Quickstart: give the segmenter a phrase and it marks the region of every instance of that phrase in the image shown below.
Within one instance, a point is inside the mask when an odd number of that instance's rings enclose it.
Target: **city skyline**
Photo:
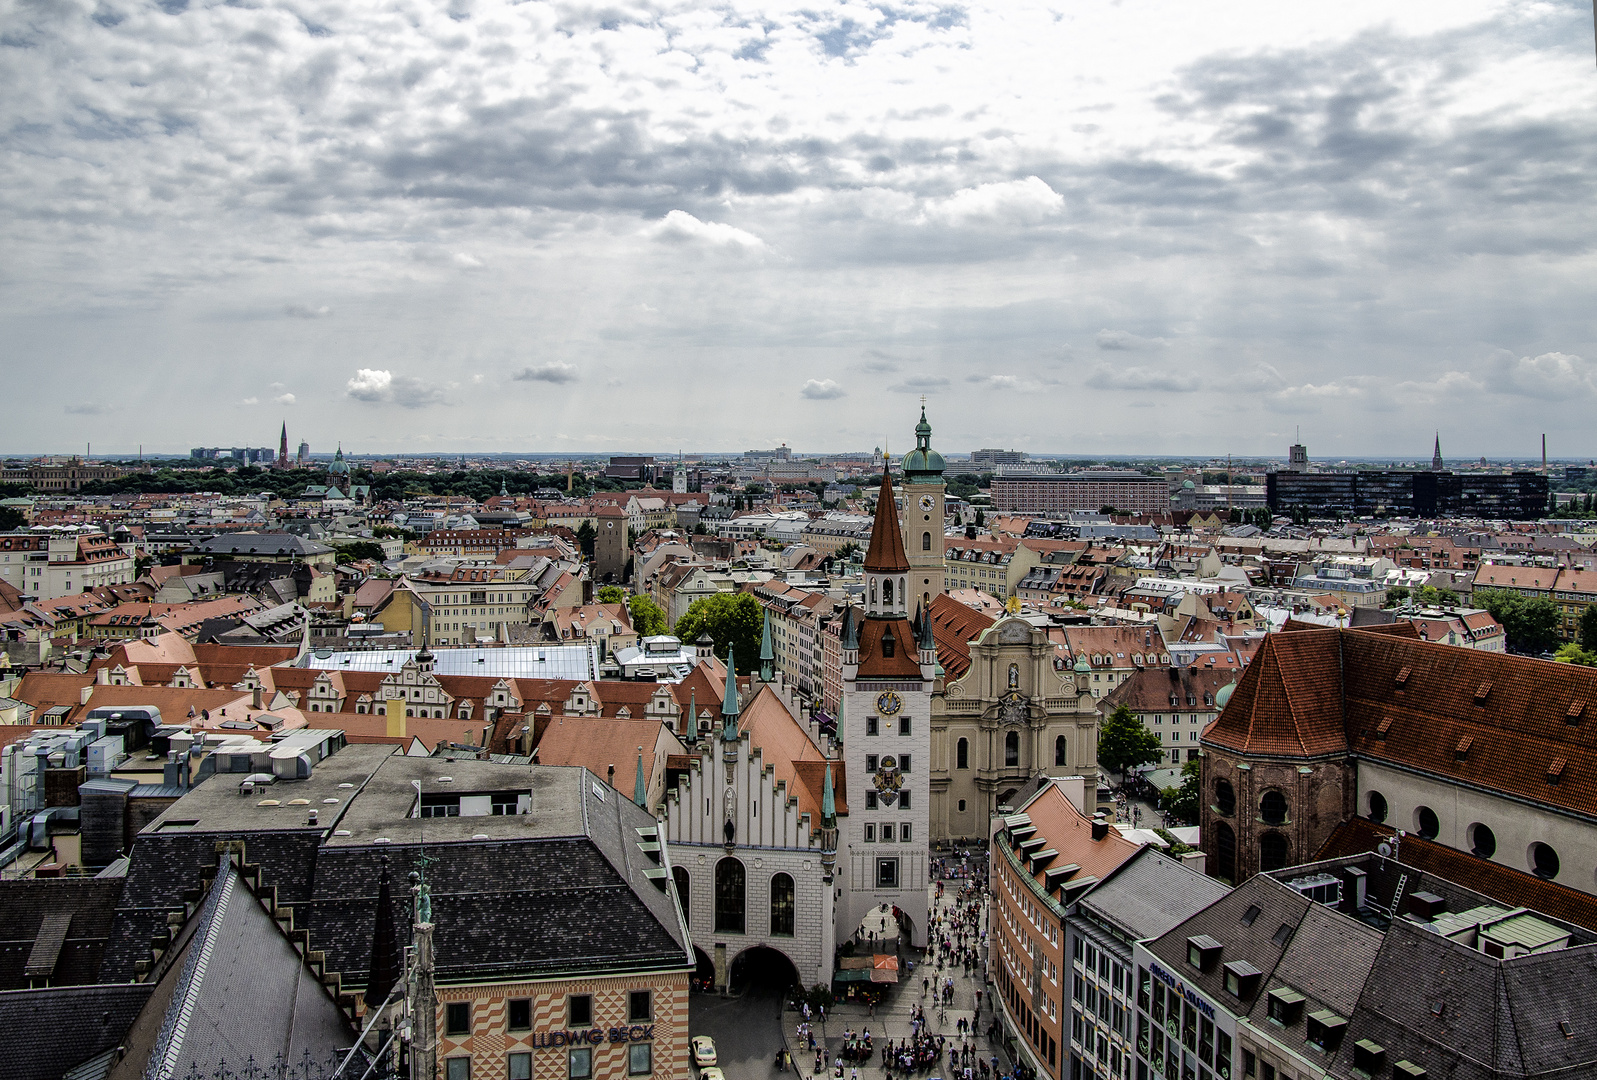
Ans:
[[[383,7],[118,3],[39,5],[11,12],[6,145],[0,333],[8,368],[28,381],[8,442],[65,453],[90,441],[121,453],[228,442],[290,413],[290,427],[404,454],[649,445],[660,438],[728,449],[761,444],[776,412],[793,442],[826,447],[891,446],[915,395],[934,395],[940,444],[1068,453],[1278,453],[1298,423],[1317,426],[1319,454],[1422,455],[1433,428],[1458,431],[1453,458],[1532,453],[1536,437],[1585,457],[1597,362],[1593,325],[1591,6],[1511,0],[1302,8],[1239,2],[1197,10],[1161,0],[1074,10],[1029,3],[615,8],[461,0],[396,16]]]

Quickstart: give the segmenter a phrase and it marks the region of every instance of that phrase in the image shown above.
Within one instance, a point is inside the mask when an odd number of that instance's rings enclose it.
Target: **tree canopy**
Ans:
[[[1509,649],[1518,653],[1538,654],[1550,651],[1559,646],[1561,611],[1553,601],[1544,597],[1527,597],[1507,589],[1474,590],[1472,603],[1489,611],[1504,628]]]
[[[1597,604],[1587,606],[1579,619],[1577,637],[1580,647],[1590,652],[1597,653]]]
[[[757,600],[749,593],[718,593],[694,601],[676,624],[675,633],[685,644],[692,645],[701,634],[708,633],[713,640],[715,654],[725,661],[729,649],[735,649],[735,658],[738,674],[748,674],[757,668],[763,620],[763,610]]]
[[[371,541],[356,541],[337,545],[335,551],[337,560],[343,563],[369,560],[381,563],[386,556],[381,545]]]
[[[1162,789],[1161,807],[1172,817],[1194,824],[1198,821],[1201,780],[1201,763],[1195,759],[1186,762],[1181,769],[1182,781],[1179,786]]]
[[[1109,771],[1121,773],[1123,783],[1127,771],[1138,766],[1156,764],[1163,760],[1163,747],[1160,738],[1148,730],[1137,716],[1126,705],[1120,704],[1104,721],[1100,730],[1098,744],[1098,764]]]
[[[596,602],[602,604],[618,604],[626,602],[626,594],[621,587],[614,585],[604,585],[596,592]]]
[[[668,631],[666,613],[650,597],[643,595],[634,595],[629,602],[629,610],[634,631],[643,637],[662,635]]]

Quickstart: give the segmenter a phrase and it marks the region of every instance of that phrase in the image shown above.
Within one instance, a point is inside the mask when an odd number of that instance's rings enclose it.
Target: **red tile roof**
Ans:
[[[1318,756],[1347,753],[1348,745],[1342,719],[1339,634],[1335,628],[1269,635],[1222,712],[1204,733],[1204,741],[1232,751],[1252,755]]]
[[[1301,757],[1346,753],[1586,816],[1597,816],[1597,669],[1462,648],[1387,633],[1325,628],[1270,635],[1223,711],[1205,734],[1205,743],[1249,755]],[[1468,738],[1467,754],[1456,750]]]
[[[866,571],[897,573],[910,571],[901,532],[890,474],[884,470],[871,537],[863,565]]]
[[[859,635],[860,657],[859,675],[868,678],[898,678],[919,680],[921,676],[915,634],[907,619],[863,618],[861,622]],[[882,643],[890,628],[895,642],[893,657],[884,656]]]
[[[939,662],[944,669],[946,681],[960,679],[970,668],[969,645],[981,632],[994,624],[995,619],[964,604],[944,593],[932,598],[930,609]]]

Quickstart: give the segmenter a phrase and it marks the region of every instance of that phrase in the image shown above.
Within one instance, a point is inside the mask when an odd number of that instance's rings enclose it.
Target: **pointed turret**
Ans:
[[[865,573],[907,573],[910,568],[905,552],[888,460],[884,458],[882,482],[877,501],[871,538],[864,561]]]
[[[846,651],[852,650],[857,651],[859,646],[858,629],[854,616],[852,605],[845,608],[841,630],[841,648]]]
[[[637,766],[634,787],[633,800],[636,805],[646,809],[648,804],[643,757],[643,749],[640,745],[637,749]]]
[[[685,728],[682,733],[685,740],[691,743],[696,742],[698,738],[698,723],[696,705],[696,691],[690,689],[690,704]]]
[[[919,637],[919,646],[921,650],[935,652],[936,646],[932,620],[929,609],[922,609],[920,614]]]
[[[766,609],[764,614],[760,652],[760,678],[763,683],[769,684],[775,682],[775,661],[772,640],[770,610]]]
[[[380,873],[373,943],[369,968],[370,974],[364,998],[368,1009],[377,1009],[384,1004],[400,975],[400,949],[391,900],[389,857],[385,854],[380,857]]]
[[[836,812],[832,766],[828,762],[824,777],[821,809],[823,827],[832,828],[836,826]]]
[[[724,742],[736,743],[737,739],[737,722],[740,709],[733,649],[728,649],[726,687],[721,712],[723,725],[722,738]]]

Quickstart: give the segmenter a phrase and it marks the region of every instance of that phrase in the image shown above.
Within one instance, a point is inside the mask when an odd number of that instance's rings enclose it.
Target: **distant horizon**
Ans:
[[[345,460],[378,461],[400,459],[431,460],[462,457],[473,460],[567,461],[636,456],[655,457],[660,465],[671,465],[678,457],[718,459],[740,457],[747,451],[698,450],[665,452],[631,449],[564,451],[468,451],[438,450],[423,452],[407,451],[343,452]],[[1025,451],[1029,461],[1074,460],[1221,464],[1227,454],[1143,454],[1120,452]],[[1429,463],[1429,457],[1379,454],[1310,455],[1308,461],[1322,463]],[[1483,457],[1488,465],[1541,464],[1541,456],[1474,454],[1444,455],[1444,467],[1479,464]],[[871,458],[871,451],[793,451],[790,460],[803,461],[826,457]],[[0,460],[29,460],[48,457],[86,457],[71,451],[3,451]],[[1286,462],[1286,454],[1278,455],[1232,455],[1232,466]],[[194,461],[190,454],[173,451],[144,451],[141,456],[148,461]],[[87,455],[88,460],[124,461],[141,457],[138,451],[126,452],[101,452]],[[1588,456],[1547,456],[1546,463],[1566,465],[1593,461]],[[938,450],[953,463],[963,463],[973,451]],[[316,452],[306,459],[311,462],[332,461],[334,453]],[[233,462],[231,458],[216,459],[221,465]],[[893,454],[894,462],[901,460],[903,454]]]

